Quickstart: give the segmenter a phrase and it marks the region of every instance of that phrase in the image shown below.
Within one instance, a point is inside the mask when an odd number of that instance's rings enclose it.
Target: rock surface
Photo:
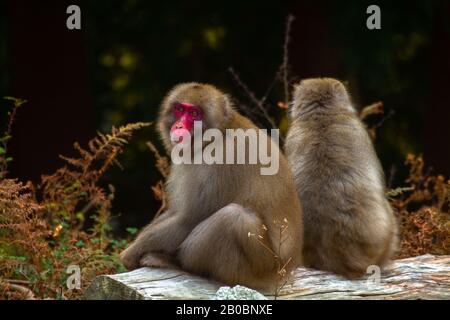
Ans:
[[[406,259],[397,260],[381,276],[377,278],[376,270],[366,277],[358,280],[347,280],[335,275],[326,272],[303,268],[296,269],[291,279],[281,290],[277,299],[450,299],[450,255],[442,256],[425,255]],[[240,299],[258,299],[258,293],[242,287],[238,288],[223,288],[222,284],[177,270],[145,268],[141,268],[130,272],[120,274],[99,276],[91,284],[85,292],[85,299]],[[262,292],[269,300],[274,298],[273,292]]]
[[[224,286],[219,288],[215,295],[213,299],[216,300],[267,300],[267,297],[257,291],[243,286],[238,285],[233,287]]]

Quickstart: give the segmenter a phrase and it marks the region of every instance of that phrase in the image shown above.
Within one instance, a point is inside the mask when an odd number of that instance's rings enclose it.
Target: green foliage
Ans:
[[[138,230],[137,228],[132,228],[130,227],[125,230],[131,234],[131,235],[135,235],[136,234]]]

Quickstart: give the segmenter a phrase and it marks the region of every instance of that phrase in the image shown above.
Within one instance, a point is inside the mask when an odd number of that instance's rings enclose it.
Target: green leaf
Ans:
[[[139,229],[132,227],[128,227],[130,228],[126,228],[126,231],[130,233],[132,235],[136,234],[138,230]]]
[[[79,240],[74,244],[78,247],[84,247],[85,245],[85,243],[81,240]]]
[[[23,256],[9,256],[8,258],[12,260],[24,262],[28,259],[27,258]]]
[[[42,280],[46,280],[48,278],[48,274],[52,274],[52,272],[53,274],[52,269],[48,269],[43,271],[40,273],[40,276]]]
[[[7,100],[11,101],[13,102],[15,107],[19,107],[25,103],[27,102],[27,100],[13,97],[7,96],[5,96],[4,99]]]
[[[6,153],[5,149],[4,148],[0,146],[0,155],[2,155]]]
[[[84,213],[82,212],[77,212],[76,214],[76,218],[81,221],[84,221],[85,220]]]
[[[0,142],[4,143],[8,141],[8,140],[12,138],[12,136],[10,135],[4,135],[6,136],[0,137]]]

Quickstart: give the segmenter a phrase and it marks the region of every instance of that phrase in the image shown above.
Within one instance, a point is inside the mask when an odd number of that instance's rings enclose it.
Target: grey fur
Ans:
[[[303,251],[305,266],[336,272],[350,278],[358,277],[365,273],[369,265],[385,266],[396,252],[398,246],[397,223],[390,206],[385,196],[384,178],[382,169],[367,131],[357,115],[343,84],[337,80],[328,78],[317,78],[303,81],[294,88],[293,101],[289,110],[290,122],[285,148],[287,158],[293,173],[298,195],[303,207],[304,231],[304,244]]]

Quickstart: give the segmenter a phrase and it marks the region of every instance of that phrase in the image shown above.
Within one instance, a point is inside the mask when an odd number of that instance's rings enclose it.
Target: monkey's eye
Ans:
[[[174,106],[176,107],[174,107],[176,111],[183,112],[184,112],[184,107],[182,105],[178,104],[176,105]]]
[[[191,111],[190,110],[190,114],[191,116],[196,118],[197,116],[198,118],[199,112],[195,110]]]

